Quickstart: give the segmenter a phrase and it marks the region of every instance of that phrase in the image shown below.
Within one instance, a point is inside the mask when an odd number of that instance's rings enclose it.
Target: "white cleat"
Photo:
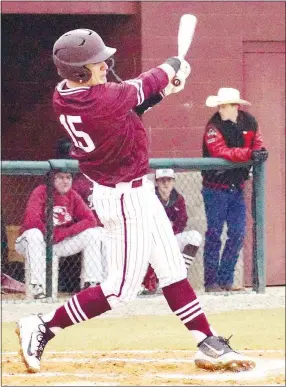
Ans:
[[[195,356],[195,363],[197,367],[203,369],[212,371],[219,370],[231,371],[234,372],[249,371],[255,368],[256,364],[253,360],[243,355],[238,353],[231,348],[229,344],[229,339],[226,339],[220,336],[210,336],[198,344],[198,350]]]
[[[16,332],[19,338],[20,346],[20,353],[28,371],[35,373],[40,371],[40,361],[45,347],[48,341],[54,337],[54,335],[43,320],[42,321],[41,315],[32,315],[27,317],[21,318],[17,324]]]

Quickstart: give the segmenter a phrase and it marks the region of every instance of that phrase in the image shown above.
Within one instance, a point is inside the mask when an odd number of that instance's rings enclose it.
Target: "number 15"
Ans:
[[[82,149],[87,153],[91,152],[95,149],[95,145],[92,140],[90,136],[86,133],[82,131],[76,130],[74,124],[79,124],[83,123],[80,116],[72,116],[68,115],[66,116],[62,114],[61,116],[60,114],[60,121],[71,137],[76,147],[78,147]],[[84,145],[79,139],[83,139],[85,143]]]

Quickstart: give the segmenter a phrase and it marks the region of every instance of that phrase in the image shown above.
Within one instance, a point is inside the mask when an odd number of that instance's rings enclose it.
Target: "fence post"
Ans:
[[[54,176],[51,170],[47,175],[46,179],[47,189],[47,212],[46,217],[47,215],[46,244],[46,293],[47,297],[52,297],[52,285],[53,275],[52,271],[53,257],[53,248],[52,244],[53,238],[53,206]]]
[[[253,277],[253,290],[259,293],[264,293],[266,288],[266,278],[265,239],[265,163],[261,163],[253,166],[253,198],[252,202],[253,224]]]

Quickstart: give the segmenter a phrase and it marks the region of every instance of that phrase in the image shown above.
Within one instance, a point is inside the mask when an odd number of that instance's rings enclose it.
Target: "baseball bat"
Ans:
[[[185,14],[183,15],[182,15],[180,20],[178,32],[178,57],[183,61],[187,53],[192,42],[197,22],[197,17],[191,14]],[[181,82],[179,78],[175,76],[172,82],[174,86],[179,86]]]

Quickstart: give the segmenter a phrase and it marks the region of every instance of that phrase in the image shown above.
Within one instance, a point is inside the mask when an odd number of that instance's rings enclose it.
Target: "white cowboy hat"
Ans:
[[[216,97],[212,95],[210,96],[206,99],[206,106],[211,107],[217,107],[218,105],[227,104],[251,105],[249,102],[240,98],[240,93],[237,89],[231,88],[220,88]]]
[[[157,169],[155,173],[155,179],[164,178],[162,177],[167,177],[175,179],[175,174],[173,169]]]

